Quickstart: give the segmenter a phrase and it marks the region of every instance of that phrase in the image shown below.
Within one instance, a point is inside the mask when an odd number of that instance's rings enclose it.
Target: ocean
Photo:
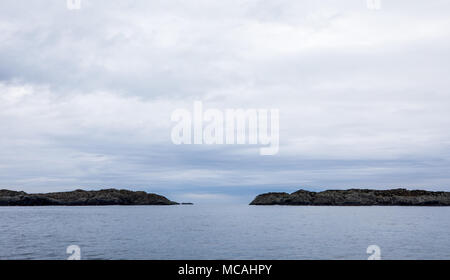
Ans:
[[[450,259],[450,207],[418,207],[376,206],[370,207],[294,206],[202,205],[187,206],[95,206],[73,207],[62,206],[34,207],[0,207],[0,259],[56,259],[63,260],[73,256],[73,251],[67,251],[68,246],[75,245],[81,259],[154,259],[158,260],[179,259],[329,259],[367,259],[375,253],[367,253],[369,245],[376,245],[376,254],[382,259]]]

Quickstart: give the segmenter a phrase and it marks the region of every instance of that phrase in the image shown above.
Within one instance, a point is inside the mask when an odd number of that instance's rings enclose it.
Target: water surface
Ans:
[[[133,206],[37,207],[0,207],[0,259],[67,259],[66,247],[73,244],[80,246],[82,259],[367,259],[366,247],[373,244],[380,246],[382,259],[450,259],[450,207],[338,207],[316,206],[253,206],[196,205],[192,206]]]

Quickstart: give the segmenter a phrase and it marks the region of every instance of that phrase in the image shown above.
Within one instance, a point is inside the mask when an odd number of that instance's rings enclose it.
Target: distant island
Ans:
[[[40,194],[29,194],[22,191],[0,190],[0,206],[69,206],[111,205],[178,205],[179,203],[168,200],[166,197],[152,193],[148,193],[141,191],[135,191],[111,189],[103,189],[105,190],[93,191],[78,190],[67,192],[59,192]]]
[[[304,190],[300,190],[290,194],[283,192],[274,192],[258,195],[249,205],[306,205],[329,206],[420,206],[450,206],[450,192],[437,192],[421,190],[394,189],[388,190],[350,189],[348,190],[328,190],[320,192],[313,192]]]

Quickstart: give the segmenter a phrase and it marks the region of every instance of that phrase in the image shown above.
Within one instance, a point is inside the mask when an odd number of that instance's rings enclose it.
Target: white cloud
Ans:
[[[63,3],[36,0],[24,5],[15,1],[2,1],[0,8],[0,177],[0,186],[20,185],[26,188],[56,188],[81,184],[92,186],[102,185],[179,187],[185,183],[191,186],[225,185],[287,185],[300,184],[334,186],[361,184],[370,185],[431,183],[442,188],[449,180],[447,173],[450,138],[448,130],[450,115],[448,50],[450,46],[449,2],[445,1],[399,1],[384,3],[381,11],[368,11],[364,1],[194,1],[135,1],[131,3],[85,0],[82,9],[75,12],[67,10]],[[192,109],[193,100],[201,100],[208,108],[280,108],[280,154],[270,159],[261,159],[252,147],[174,147],[170,140],[170,113],[177,108]]]

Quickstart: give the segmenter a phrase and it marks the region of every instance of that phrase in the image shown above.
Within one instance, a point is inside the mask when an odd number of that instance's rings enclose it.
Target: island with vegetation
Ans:
[[[290,194],[283,192],[274,192],[258,195],[249,205],[306,205],[329,206],[450,206],[450,192],[439,192],[420,190],[394,189],[386,190],[356,189],[350,189],[348,190],[328,190],[320,192],[313,192],[304,190],[300,190]]]
[[[67,192],[62,192],[31,194],[22,191],[0,190],[0,206],[59,206],[78,206],[101,205],[178,205],[178,203],[170,200],[163,196],[151,193],[147,193],[142,191],[135,191],[112,189],[102,189],[104,190],[92,191],[78,190]]]

